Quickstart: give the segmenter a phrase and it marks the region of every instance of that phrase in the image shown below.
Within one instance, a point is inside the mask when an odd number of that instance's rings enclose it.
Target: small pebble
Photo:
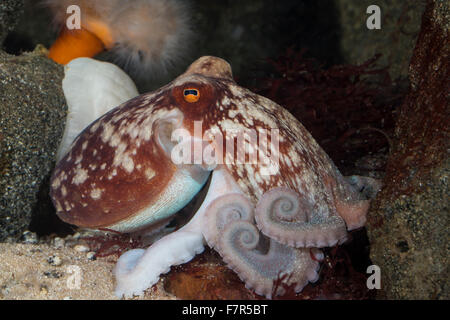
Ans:
[[[58,279],[62,277],[64,274],[56,270],[50,270],[48,271],[44,271],[43,274],[45,276],[48,278]]]
[[[44,285],[43,284],[40,288],[40,294],[41,294],[45,295],[48,294],[48,288]]]
[[[87,253],[86,256],[88,260],[96,260],[95,253],[96,252],[91,251]]]
[[[72,239],[76,240],[80,238],[81,236],[82,235],[78,232],[76,232],[76,233],[72,235]]]
[[[80,245],[76,245],[74,246],[74,250],[75,250],[79,252],[88,252],[90,251],[89,247],[85,246],[86,245],[82,245],[78,244]]]
[[[48,263],[53,266],[60,266],[62,263],[62,259],[58,256],[56,255],[52,255],[54,256],[50,256],[47,260]]]
[[[53,240],[53,246],[58,249],[63,248],[65,244],[65,240],[59,237],[55,237]]]
[[[28,231],[24,231],[22,235],[22,241],[27,244],[34,244],[38,243],[38,237],[36,233],[32,232],[27,230]]]

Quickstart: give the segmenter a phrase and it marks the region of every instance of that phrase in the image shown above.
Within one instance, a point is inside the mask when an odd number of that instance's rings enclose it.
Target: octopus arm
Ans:
[[[240,221],[234,221],[226,226],[220,238],[218,245],[218,250],[229,267],[234,270],[245,283],[247,288],[252,289],[258,294],[270,299],[275,295],[283,295],[285,292],[285,286],[290,286],[294,288],[295,292],[300,292],[308,283],[317,281],[319,264],[317,260],[321,258],[321,253],[317,249],[302,248],[298,249],[284,245],[273,239],[264,239],[253,223],[244,220]],[[277,282],[283,284],[277,286]],[[310,256],[314,255],[315,259]]]
[[[347,178],[339,177],[337,181],[327,175],[325,182],[332,203],[325,212],[313,204],[309,197],[286,187],[280,187],[274,188],[263,194],[258,203],[255,210],[255,218],[258,228],[267,236],[287,245],[299,248],[304,247],[325,247],[343,243],[347,238],[347,230],[353,230],[364,226],[370,203],[370,198],[374,198],[381,187],[381,182],[375,179],[367,177],[352,176]]]
[[[377,194],[382,188],[382,184],[381,180],[376,179],[369,177],[353,175],[353,176],[344,177],[342,184],[346,187],[344,192],[340,192],[335,183],[334,180],[329,180],[328,185],[332,192],[337,212],[344,220],[349,231],[363,227],[366,222],[371,200],[375,198]]]
[[[203,238],[200,232],[186,230],[179,230],[159,240],[146,250],[142,249],[136,249],[128,251],[120,257],[114,270],[117,283],[115,290],[116,297],[131,297],[134,295],[142,295],[146,289],[150,287],[158,281],[161,274],[167,273],[172,265],[178,265],[190,261],[196,254],[200,253],[204,250],[203,243]]]
[[[210,246],[217,250],[229,267],[234,270],[245,283],[247,288],[252,289],[258,294],[270,298],[274,295],[281,295],[285,293],[285,286],[292,286],[296,292],[301,291],[306,284],[317,280],[318,261],[323,257],[318,249],[298,249],[284,245],[273,239],[264,237],[255,226],[253,205],[246,196],[241,193],[229,193],[214,200],[207,209],[204,232],[206,240]],[[276,286],[277,281],[283,286]],[[315,256],[313,260],[311,254]]]
[[[120,257],[114,269],[114,275],[116,279],[115,295],[119,297],[131,297],[135,295],[142,295],[146,289],[150,287],[158,281],[161,274],[169,272],[171,266],[185,263],[191,260],[196,254],[201,253],[204,249],[204,238],[203,234],[206,209],[215,199],[225,194],[232,193],[237,191],[235,184],[231,180],[225,169],[219,169],[213,172],[209,189],[204,201],[189,223],[177,231],[166,236],[157,241],[145,250],[143,249],[135,249],[127,252]]]

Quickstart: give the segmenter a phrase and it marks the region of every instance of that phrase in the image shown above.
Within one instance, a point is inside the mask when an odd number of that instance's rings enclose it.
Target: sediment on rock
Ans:
[[[13,56],[0,51],[0,242],[9,237],[18,238],[24,230],[28,228],[34,214],[44,214],[38,218],[44,226],[48,221],[47,217],[55,216],[53,212],[39,212],[43,205],[42,201],[38,203],[39,193],[47,195],[49,189],[44,186],[54,166],[55,154],[63,132],[67,108],[61,86],[63,75],[63,67],[53,62],[37,50],[31,53],[26,53],[20,56]],[[47,209],[53,210],[50,204]]]

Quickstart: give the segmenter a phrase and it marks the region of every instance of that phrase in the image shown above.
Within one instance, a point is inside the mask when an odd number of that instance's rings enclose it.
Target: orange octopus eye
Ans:
[[[189,89],[185,89],[183,93],[184,97],[184,99],[186,102],[193,103],[198,101],[200,97],[200,93],[199,90],[191,88],[187,88]]]

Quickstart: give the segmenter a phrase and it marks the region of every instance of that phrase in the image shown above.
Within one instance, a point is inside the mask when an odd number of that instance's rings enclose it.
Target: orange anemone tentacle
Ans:
[[[88,19],[87,17],[85,24],[85,28],[94,34],[99,38],[107,49],[109,49],[114,46],[114,41],[111,29],[108,25],[108,24],[104,22],[99,19],[91,17],[89,17]]]
[[[79,57],[92,57],[106,49],[104,43],[93,33],[83,28],[82,29],[70,30],[64,28],[57,39],[51,47],[49,51],[49,58],[60,64],[67,64],[72,60]]]

